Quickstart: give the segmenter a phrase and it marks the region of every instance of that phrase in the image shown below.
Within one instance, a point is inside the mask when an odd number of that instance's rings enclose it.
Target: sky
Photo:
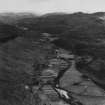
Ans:
[[[69,13],[76,12],[92,12],[105,11],[105,0],[0,0],[0,12],[34,12],[38,14],[42,14],[56,12],[65,12]]]

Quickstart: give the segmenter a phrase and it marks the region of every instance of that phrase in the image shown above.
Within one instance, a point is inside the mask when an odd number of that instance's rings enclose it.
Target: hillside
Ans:
[[[47,67],[48,67],[49,62],[49,58],[51,61],[51,58],[57,57],[58,61],[60,55],[56,56],[57,51],[56,50],[60,51],[61,48],[64,52],[64,50],[71,54],[72,53],[74,57],[75,58],[70,58],[75,61],[75,69],[79,71],[83,76],[88,78],[97,85],[105,90],[105,13],[103,12],[99,12],[91,14],[79,12],[78,13],[68,14],[62,13],[58,13],[48,14],[41,16],[37,16],[33,14],[29,13],[20,13],[16,14],[12,13],[8,13],[0,14],[0,41],[1,45],[0,46],[0,104],[3,105],[27,105],[27,99],[30,99],[31,95],[32,95],[29,89],[28,92],[26,88],[28,86],[33,87],[38,85],[39,83],[39,77],[43,70]],[[72,77],[67,72],[67,78],[64,74],[65,78],[60,81],[63,81],[67,85],[69,81],[68,77]],[[48,71],[54,70],[56,71],[59,69],[56,67]],[[30,104],[31,100],[28,100],[29,104]],[[52,62],[50,63],[54,63],[56,62]],[[44,81],[43,79],[41,82]]]
[[[37,76],[37,73],[44,69],[43,67],[39,67],[38,65],[46,65],[47,62],[49,57],[51,58],[52,55],[52,57],[54,56],[54,52],[51,45],[47,43],[45,43],[37,42],[35,38],[35,42],[33,38],[33,41],[30,39],[22,37],[17,37],[17,38],[4,44],[0,47],[0,104],[5,105],[10,105],[9,104],[16,105],[22,105],[23,101],[27,95],[27,94],[29,95],[25,89],[25,86],[29,84],[32,84],[33,81],[32,80],[33,74],[35,77],[34,78],[38,79]],[[9,103],[7,104],[6,101],[7,101]],[[35,80],[34,83],[35,85]],[[36,81],[37,83],[37,80]]]

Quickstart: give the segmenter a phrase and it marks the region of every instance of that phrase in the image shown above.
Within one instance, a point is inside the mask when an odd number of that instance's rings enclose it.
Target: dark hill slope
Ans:
[[[48,43],[44,43],[38,42],[33,40],[33,41],[27,38],[17,37],[16,39],[8,42],[4,44],[0,47],[0,104],[3,105],[25,105],[29,103],[27,103],[22,102],[25,100],[27,95],[29,95],[25,89],[25,86],[28,84],[32,84],[32,75],[34,75],[34,79],[36,75],[37,77],[37,72],[41,72],[39,71],[43,69],[43,67],[38,69],[37,66],[40,64],[46,64],[47,61],[49,57],[53,56],[53,51],[52,46]],[[35,83],[35,80],[34,81]],[[29,102],[30,104],[30,101]],[[9,103],[6,103],[7,102]]]
[[[92,24],[102,21],[98,19],[96,15],[91,14],[79,13],[76,13],[72,14],[52,14],[40,17],[34,18],[28,18],[20,20],[20,23],[19,20],[17,24],[21,26],[28,27],[31,29],[35,30],[39,30],[43,32],[46,32],[56,34],[56,33],[59,34],[63,33],[69,30],[78,28],[78,27],[88,24]]]
[[[12,25],[11,25],[0,23],[0,43],[7,42],[7,41],[15,39],[16,37],[21,36],[23,35],[23,31],[20,29]]]

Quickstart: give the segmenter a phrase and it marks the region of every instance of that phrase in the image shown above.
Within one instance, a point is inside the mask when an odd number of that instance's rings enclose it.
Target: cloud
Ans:
[[[105,11],[105,5],[104,7],[105,1],[105,0],[0,0],[0,12],[4,11],[5,12],[12,11],[10,12],[15,12],[19,11],[20,12],[24,12],[31,11],[43,14],[43,13],[56,12],[70,12],[85,11],[83,12],[88,11],[92,11],[90,12],[97,11]]]
[[[37,3],[42,2],[48,2],[52,0],[28,0],[33,3],[34,2],[36,3],[39,2]]]

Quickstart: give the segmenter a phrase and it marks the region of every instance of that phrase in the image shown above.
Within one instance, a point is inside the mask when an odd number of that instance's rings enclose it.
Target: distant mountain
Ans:
[[[21,13],[0,13],[0,21],[7,24],[13,24],[17,22],[19,20],[25,18],[33,18],[37,17],[37,15],[32,13],[27,13],[29,12],[25,13],[27,12],[23,13],[25,12]]]
[[[18,21],[17,25],[20,26],[28,27],[29,29],[34,30],[38,30],[44,32],[46,32],[54,34],[60,34],[68,31],[69,30],[73,30],[85,25],[85,26],[89,24],[98,24],[100,23],[101,25],[101,19],[99,19],[99,17],[95,14],[90,14],[79,12],[77,13],[69,14],[63,13],[59,13],[47,14],[39,17],[33,18],[34,17],[28,18],[24,18],[19,20],[21,21]]]
[[[55,12],[53,13],[48,13],[41,16],[43,17],[47,17],[52,16],[56,15],[54,16],[58,15],[60,16],[61,15],[65,15],[69,13],[61,12]]]
[[[93,14],[93,15],[100,16],[101,16],[105,15],[105,12],[96,12],[94,13]]]

